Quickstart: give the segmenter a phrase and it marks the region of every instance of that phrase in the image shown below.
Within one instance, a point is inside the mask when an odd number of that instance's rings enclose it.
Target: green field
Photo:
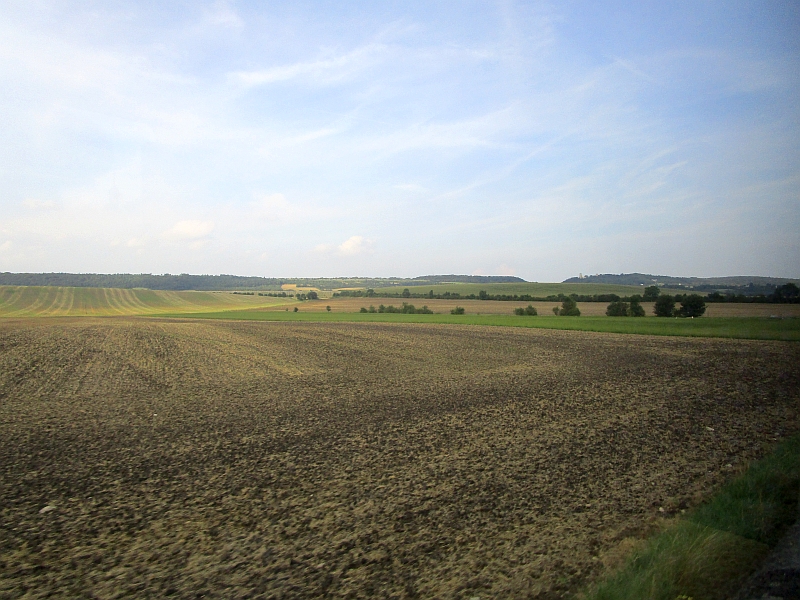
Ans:
[[[452,284],[426,285],[418,286],[399,286],[376,288],[376,293],[400,293],[407,287],[411,293],[423,294],[433,290],[435,294],[443,294],[447,292],[458,293],[463,296],[473,294],[477,295],[482,289],[490,294],[503,295],[521,295],[526,294],[536,297],[544,297],[561,294],[567,295],[572,294],[586,295],[603,294],[616,294],[620,296],[626,296],[643,293],[644,287],[638,286],[607,284],[574,284],[552,283],[509,283],[487,284],[454,283]],[[680,290],[670,290],[664,289],[663,292],[676,293]]]
[[[144,289],[121,289],[43,286],[0,286],[0,317],[90,316],[116,316],[166,313],[178,314],[214,310],[229,310],[260,308],[286,303],[288,299],[234,294],[227,292],[171,291],[159,291]]]
[[[784,318],[780,319],[743,317],[686,319],[648,319],[597,317],[557,317],[553,316],[523,317],[512,315],[452,315],[448,314],[414,315],[379,313],[374,314],[305,312],[288,311],[220,311],[191,314],[191,318],[272,321],[422,323],[481,325],[486,326],[519,327],[651,335],[800,341],[800,318]],[[185,315],[167,313],[159,316],[178,317]]]

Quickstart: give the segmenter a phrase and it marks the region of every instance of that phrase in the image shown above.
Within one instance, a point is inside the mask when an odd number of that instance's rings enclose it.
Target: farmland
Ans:
[[[0,596],[37,598],[56,593],[64,596],[299,597],[565,597],[615,563],[621,553],[663,517],[679,513],[782,436],[797,429],[800,345],[789,342],[678,338],[425,323],[328,323],[150,319],[50,319],[0,320],[0,501],[3,517],[0,533]]]
[[[234,310],[274,305],[286,301],[282,299],[252,295],[240,295],[224,292],[168,291],[141,289],[89,288],[38,286],[0,286],[0,317],[81,316],[110,316],[148,314],[156,314],[161,312],[184,313],[213,310]]]
[[[561,294],[567,295],[572,294],[586,295],[603,294],[616,294],[622,296],[626,296],[643,293],[644,287],[628,285],[589,283],[585,284],[581,283],[547,283],[523,282],[521,283],[496,283],[486,284],[464,283],[455,283],[409,286],[396,286],[377,288],[375,293],[388,293],[397,294],[408,288],[411,293],[425,294],[432,290],[436,294],[457,293],[463,296],[473,294],[478,295],[482,290],[494,295],[521,295],[526,294],[536,297],[544,297]],[[673,293],[680,290],[671,290],[664,288],[664,293]]]

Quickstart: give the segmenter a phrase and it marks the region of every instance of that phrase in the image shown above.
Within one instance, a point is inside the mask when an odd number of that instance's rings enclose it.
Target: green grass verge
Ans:
[[[588,600],[618,600],[635,598],[646,600],[675,600],[682,597],[697,600],[721,600],[734,594],[748,574],[758,568],[770,549],[797,517],[798,500],[800,487],[800,435],[785,440],[768,456],[748,468],[746,472],[726,485],[707,502],[648,541],[643,548],[632,555],[622,569],[601,581],[583,596]]]
[[[156,316],[269,321],[363,322],[418,323],[432,323],[522,327],[652,335],[735,338],[746,339],[800,341],[800,318],[773,319],[769,318],[713,318],[705,317],[697,319],[582,317],[557,317],[553,316],[523,317],[512,315],[452,315],[448,314],[410,315],[382,313],[368,314],[363,313],[305,312],[299,312],[242,310],[212,312],[161,314]]]

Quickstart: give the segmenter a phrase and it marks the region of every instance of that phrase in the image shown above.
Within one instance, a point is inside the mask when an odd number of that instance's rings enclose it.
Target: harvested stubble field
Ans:
[[[331,298],[326,299],[251,309],[252,310],[277,311],[293,310],[294,306],[305,312],[325,312],[330,305],[332,312],[342,312],[357,313],[362,307],[367,308],[371,305],[377,308],[381,304],[399,307],[405,301],[419,308],[425,305],[436,313],[448,313],[457,306],[465,308],[466,314],[492,315],[497,314],[512,314],[515,308],[531,305],[536,308],[540,316],[552,316],[554,307],[560,308],[562,304],[555,302],[522,302],[467,300],[370,298]],[[716,303],[708,303],[706,307],[705,317],[800,317],[800,304]],[[583,316],[605,316],[608,303],[596,302],[579,302],[577,304]],[[642,302],[647,317],[653,317],[653,302]]]
[[[80,597],[361,598],[562,598],[594,578],[656,520],[694,504],[716,484],[798,425],[800,344],[655,337],[524,329],[414,324],[237,322],[125,319],[0,321],[0,511],[0,598]]]

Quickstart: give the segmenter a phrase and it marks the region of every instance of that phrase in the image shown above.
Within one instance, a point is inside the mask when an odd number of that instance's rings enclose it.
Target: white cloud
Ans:
[[[163,233],[166,239],[179,241],[190,240],[199,240],[209,235],[214,228],[214,223],[210,221],[190,220],[185,220],[177,223],[170,229]]]
[[[132,237],[126,242],[126,246],[132,248],[145,246],[147,242],[146,238],[140,237]]]
[[[395,185],[394,188],[399,190],[417,193],[424,193],[428,192],[428,189],[420,185],[411,183],[409,184],[403,184]]]
[[[23,201],[22,204],[25,208],[32,210],[48,210],[55,209],[57,205],[52,201],[43,201],[31,198],[30,198]]]
[[[369,250],[372,243],[371,240],[366,240],[361,236],[353,236],[338,246],[338,250],[341,255],[347,256],[351,256],[363,253]]]
[[[263,219],[272,222],[284,222],[289,221],[296,212],[282,193],[274,193],[276,194],[266,195],[251,203],[252,212],[255,217],[259,219]]]
[[[205,16],[206,22],[212,25],[235,28],[240,28],[244,26],[244,22],[235,10],[230,6],[228,2],[219,1],[215,3],[213,10],[206,11]]]

